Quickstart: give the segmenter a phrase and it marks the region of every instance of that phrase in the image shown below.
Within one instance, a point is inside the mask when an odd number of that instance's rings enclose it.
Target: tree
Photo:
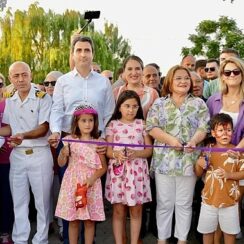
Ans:
[[[185,47],[182,48],[182,55],[186,55],[190,53],[194,55],[199,55],[204,56],[208,58],[214,58],[219,57],[220,52],[224,47],[233,48],[239,51],[240,55],[244,57],[244,35],[242,31],[238,28],[236,23],[234,19],[225,16],[221,16],[218,21],[210,20],[205,20],[199,23],[196,29],[197,34],[190,34],[188,39],[195,45],[191,48]]]
[[[50,10],[47,12],[36,2],[30,5],[27,11],[22,11],[18,10],[13,14],[10,7],[3,18],[0,18],[0,71],[7,76],[9,64],[17,60],[22,60],[29,64],[33,72],[33,82],[38,83],[42,81],[50,70],[58,70],[66,73],[69,69],[69,62],[70,38],[73,32],[80,29],[86,23],[82,13],[72,10],[67,10],[62,14],[57,14]],[[131,49],[127,41],[123,37],[118,35],[118,28],[110,24],[105,23],[105,33],[94,31],[94,26],[91,22],[87,32],[83,33],[93,37],[95,44],[95,61],[101,64],[104,69],[111,69],[115,71],[120,67],[122,60],[129,55]],[[114,42],[115,48],[112,48]]]

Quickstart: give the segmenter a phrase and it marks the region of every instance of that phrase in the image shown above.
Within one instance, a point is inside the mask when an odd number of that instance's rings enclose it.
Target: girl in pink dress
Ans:
[[[64,175],[60,191],[55,215],[70,222],[69,223],[69,244],[77,244],[79,231],[80,221],[83,220],[85,228],[85,244],[93,244],[95,226],[94,221],[101,221],[105,220],[104,208],[103,203],[101,182],[100,178],[106,171],[106,160],[104,155],[97,154],[95,144],[83,143],[79,143],[78,140],[85,141],[91,141],[98,138],[98,115],[95,109],[90,104],[83,104],[75,109],[71,129],[71,135],[64,137],[64,146],[59,154],[58,161],[59,166],[64,166],[68,161],[68,166]],[[86,189],[83,195],[78,192]]]
[[[152,148],[148,147],[118,146],[108,146],[107,151],[107,157],[110,159],[107,174],[105,190],[105,195],[109,202],[110,201],[113,206],[113,230],[116,243],[123,243],[123,233],[125,233],[125,221],[127,206],[128,206],[130,214],[130,228],[131,244],[137,244],[141,227],[142,209],[142,204],[151,201],[150,183],[147,158],[151,156],[152,152]],[[127,144],[151,145],[151,140],[144,128],[143,113],[139,97],[135,91],[127,90],[121,93],[118,99],[114,113],[106,129],[106,140],[109,142]]]

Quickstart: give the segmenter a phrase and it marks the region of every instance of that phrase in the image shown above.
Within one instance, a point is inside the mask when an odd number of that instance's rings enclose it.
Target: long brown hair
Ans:
[[[78,126],[78,121],[81,115],[75,116],[77,115],[73,115],[71,126],[71,133],[72,137],[80,137],[82,135]],[[98,115],[96,114],[92,114],[92,115],[94,119],[94,126],[92,131],[91,132],[91,137],[96,139],[99,138],[98,121]]]

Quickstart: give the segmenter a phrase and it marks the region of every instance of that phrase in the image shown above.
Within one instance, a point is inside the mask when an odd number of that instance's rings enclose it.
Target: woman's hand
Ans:
[[[189,153],[193,152],[196,146],[196,145],[195,141],[191,140],[184,146],[184,151],[188,153]]]
[[[183,146],[182,143],[180,143],[178,139],[174,137],[173,136],[170,140],[169,145],[173,147],[174,150],[181,151],[183,150]]]

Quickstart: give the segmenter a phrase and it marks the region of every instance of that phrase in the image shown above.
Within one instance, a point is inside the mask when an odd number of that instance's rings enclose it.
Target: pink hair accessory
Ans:
[[[84,114],[92,114],[96,115],[98,114],[96,110],[94,109],[92,105],[88,104],[82,104],[77,107],[76,108],[73,114],[74,116],[78,116]]]

